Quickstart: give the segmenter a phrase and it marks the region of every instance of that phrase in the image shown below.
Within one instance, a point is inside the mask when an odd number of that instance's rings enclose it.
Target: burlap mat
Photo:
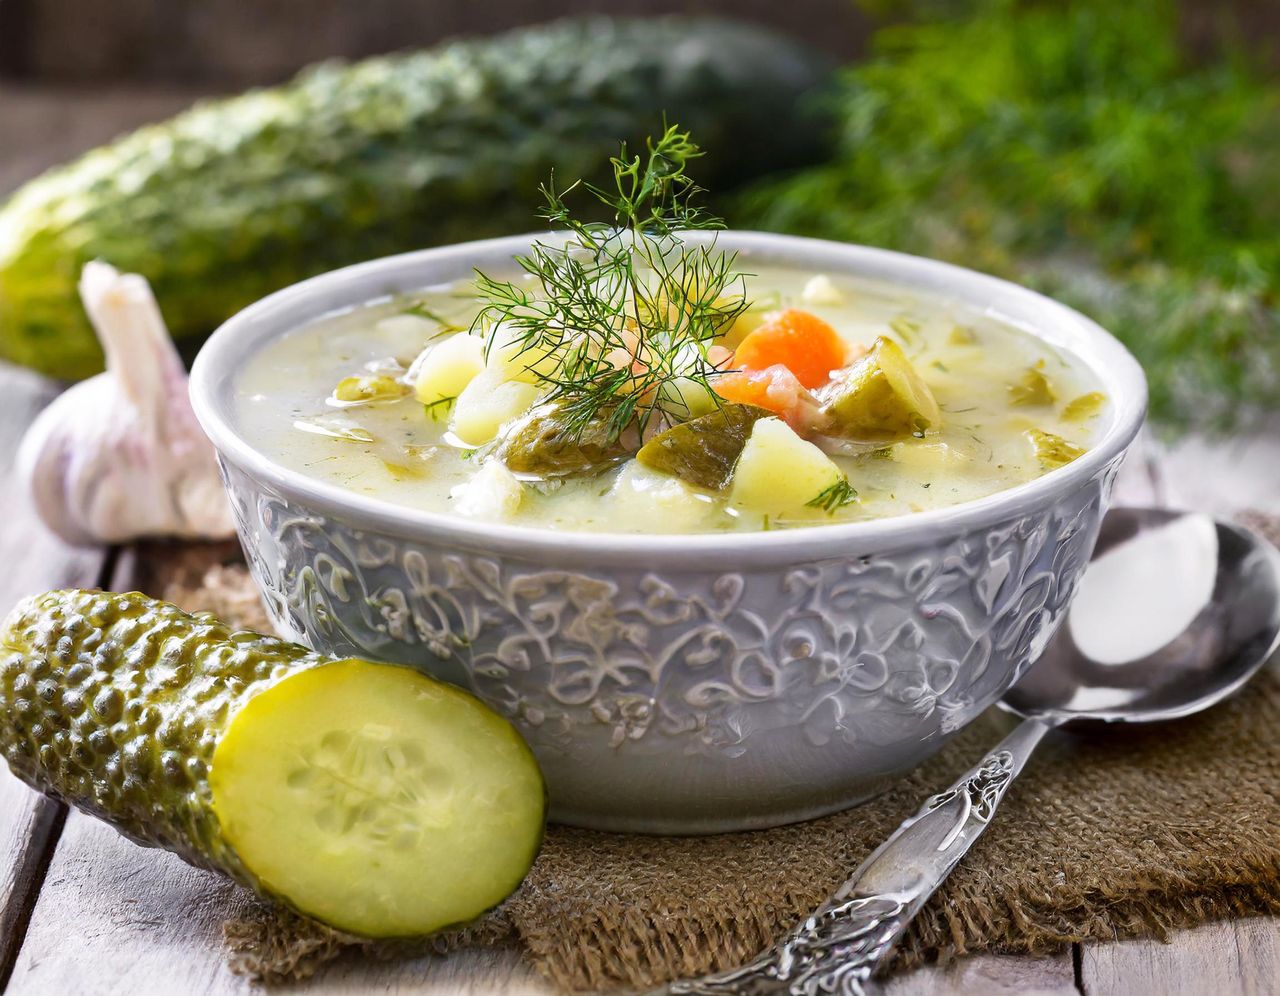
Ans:
[[[1044,952],[1076,940],[1156,935],[1221,917],[1280,912],[1280,675],[1273,663],[1243,694],[1209,713],[1159,729],[1119,731],[1091,739],[1052,734],[1010,792],[992,826],[914,923],[890,970],[979,951]],[[1011,724],[995,712],[973,724],[945,751],[882,797],[851,811],[810,823],[761,832],[698,838],[625,836],[554,827],[526,883],[502,908],[469,930],[434,941],[435,950],[518,939],[529,961],[563,991],[643,986],[742,962],[819,904],[900,821],[982,755]],[[301,978],[356,945],[381,958],[401,952],[350,940],[297,917],[265,909],[227,923],[225,933],[233,969],[266,982]],[[150,590],[188,607],[210,610],[260,629],[267,624],[246,574],[228,548],[202,547],[168,552],[169,569],[151,579]],[[1280,538],[1280,521],[1254,523],[1271,529]],[[164,565],[163,555],[143,562]]]

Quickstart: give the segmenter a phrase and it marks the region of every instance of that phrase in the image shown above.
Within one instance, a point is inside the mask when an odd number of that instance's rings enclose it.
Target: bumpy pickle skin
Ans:
[[[49,592],[19,602],[0,629],[0,750],[15,775],[33,787],[99,817],[139,844],[169,849],[193,865],[221,872],[259,894],[350,933],[374,937],[422,936],[480,915],[515,889],[537,852],[545,816],[545,794],[535,760],[513,727],[467,694],[405,667],[323,657],[295,644],[229,627],[207,614],[193,615],[144,595],[69,590]],[[366,746],[342,773],[361,798],[336,808],[323,779],[313,791],[297,783],[296,769],[323,755],[325,738],[349,741],[372,735],[392,763]],[[428,757],[421,745],[440,741],[441,729],[477,754],[470,771],[453,772],[441,757]],[[363,716],[358,709],[331,707],[362,693],[380,716]],[[477,828],[482,827],[479,853],[462,854]],[[395,812],[394,833],[386,832],[388,808]],[[485,786],[486,798],[467,790],[472,782]],[[392,805],[410,796],[413,806]]]
[[[638,451],[636,459],[643,465],[708,490],[716,491],[724,489],[732,478],[735,467],[756,422],[773,414],[769,411],[754,405],[740,404],[723,404],[718,410],[689,421],[673,426],[651,439]]]
[[[847,376],[827,389],[822,410],[825,420],[823,432],[834,437],[870,441],[890,441],[924,434],[940,427],[942,421],[940,408],[930,389],[898,345],[887,337],[879,337],[863,359],[852,367]]]
[[[536,406],[508,428],[497,450],[497,455],[512,472],[527,479],[551,479],[598,473],[626,458],[632,452],[634,432],[626,431],[620,436],[612,435],[608,410],[585,424],[575,423],[566,412],[563,402],[553,401]]]

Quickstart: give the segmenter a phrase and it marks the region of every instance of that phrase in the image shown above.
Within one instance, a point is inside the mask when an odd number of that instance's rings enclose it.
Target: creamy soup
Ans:
[[[627,533],[683,533],[768,530],[898,516],[967,502],[1024,483],[1074,460],[1090,446],[1109,405],[1080,363],[1042,341],[964,305],[882,283],[740,261],[739,297],[685,342],[665,315],[658,347],[643,342],[644,316],[619,319],[618,335],[604,343],[569,329],[535,339],[526,325],[480,314],[494,294],[469,280],[337,314],[281,337],[248,359],[237,383],[239,428],[268,457],[307,476],[398,505],[466,517],[551,529]],[[507,285],[537,297],[537,279],[524,274]],[[574,392],[577,382],[597,392],[587,405]],[[669,365],[665,379],[651,373],[661,362]]]

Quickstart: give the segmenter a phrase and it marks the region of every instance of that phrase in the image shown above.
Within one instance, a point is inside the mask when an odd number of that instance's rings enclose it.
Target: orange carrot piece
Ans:
[[[831,371],[844,367],[846,348],[844,342],[830,325],[817,316],[799,309],[788,309],[771,315],[742,341],[735,352],[734,366],[749,370],[762,370],[778,363],[787,367],[805,388],[816,388],[828,382]]]
[[[791,371],[781,364],[775,364],[763,370],[742,370],[729,372],[716,377],[712,382],[715,392],[726,401],[757,406],[771,411],[780,416],[799,432],[804,432],[816,407],[811,396]]]

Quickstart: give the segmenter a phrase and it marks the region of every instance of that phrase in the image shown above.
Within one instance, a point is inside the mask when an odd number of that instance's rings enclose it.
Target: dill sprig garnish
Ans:
[[[821,491],[812,499],[804,504],[808,507],[819,508],[831,515],[841,507],[849,505],[857,500],[857,491],[850,484],[847,477],[841,476],[836,482]]]
[[[711,380],[720,372],[707,356],[714,339],[748,306],[744,276],[736,271],[736,254],[719,250],[714,237],[698,244],[685,245],[684,232],[723,228],[723,222],[694,203],[701,190],[686,173],[688,164],[703,154],[686,133],[672,125],[659,139],[646,142],[646,155],[628,156],[626,146],[612,160],[613,190],[580,181],[558,191],[553,180],[539,189],[546,203],[540,215],[566,231],[562,240],[537,242],[517,262],[533,281],[500,281],[478,272],[477,283],[482,306],[473,328],[487,335],[487,350],[515,346],[524,365],[547,390],[547,400],[559,400],[566,429],[572,434],[604,420],[611,441],[634,425],[641,440],[651,424],[677,422],[691,416],[685,397],[689,390],[711,391]],[[611,221],[584,221],[571,210],[566,199],[581,190],[613,212]]]

